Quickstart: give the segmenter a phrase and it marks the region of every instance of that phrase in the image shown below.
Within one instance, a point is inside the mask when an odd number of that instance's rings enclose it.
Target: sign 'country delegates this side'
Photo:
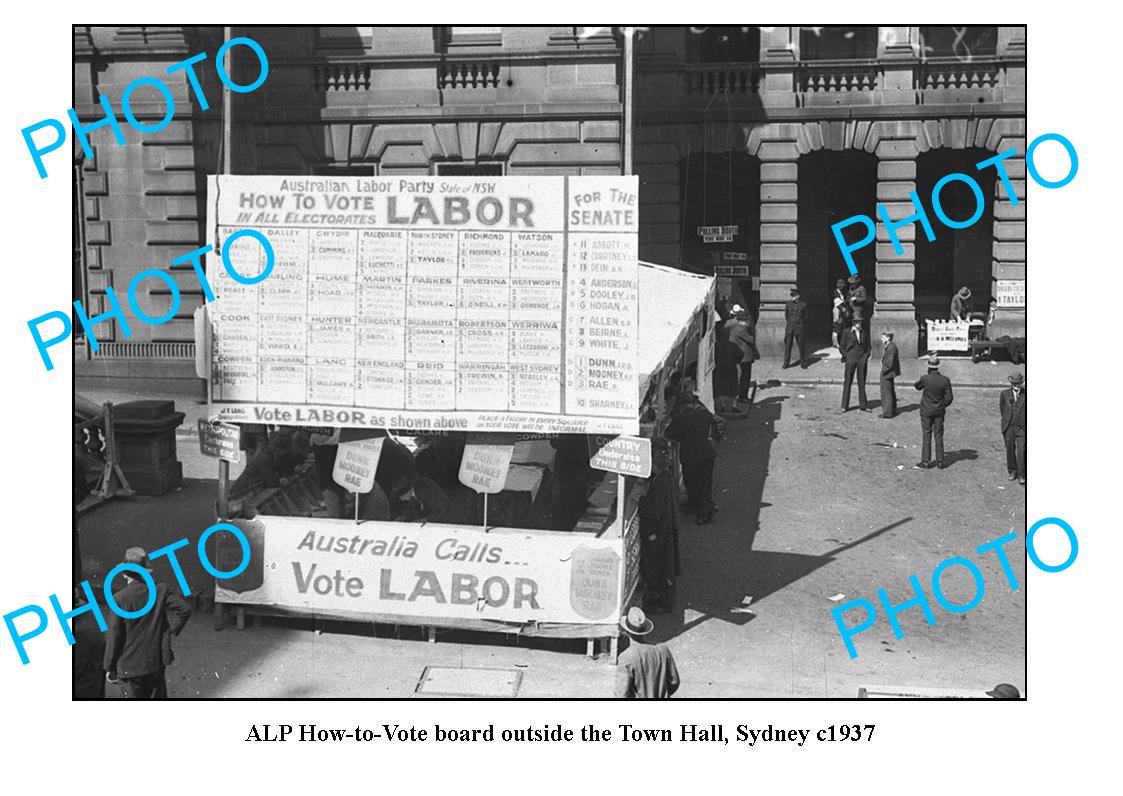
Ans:
[[[211,345],[211,397],[224,421],[548,433],[637,433],[638,273],[638,187],[636,177],[348,178],[249,176],[210,177],[208,231],[214,250],[206,269],[218,299],[207,306]],[[257,229],[268,241],[274,262],[269,277],[254,284],[237,283],[223,270],[220,254],[226,241],[241,229]],[[269,255],[259,241],[245,235],[232,240],[227,255],[240,275],[262,274]]]

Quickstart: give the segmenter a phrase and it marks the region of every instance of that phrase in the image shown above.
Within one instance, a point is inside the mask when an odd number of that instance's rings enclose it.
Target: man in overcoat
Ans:
[[[104,660],[107,680],[121,685],[125,697],[132,699],[167,699],[165,670],[174,660],[170,637],[179,634],[191,616],[191,608],[164,584],[155,584],[155,600],[151,607],[140,616],[127,619],[112,611],[107,618],[108,629]],[[145,608],[150,598],[151,577],[146,578],[133,568],[123,572],[127,584],[113,595],[114,602],[124,613],[136,613]],[[134,547],[126,550],[125,563],[152,572],[147,554],[142,548]]]
[[[889,331],[883,331],[881,337],[883,347],[882,366],[880,377],[881,409],[881,418],[892,419],[897,413],[897,399],[895,391],[895,378],[901,374],[898,350],[893,338],[893,333]]]
[[[1017,479],[1021,485],[1026,485],[1026,397],[1024,376],[1019,372],[1009,376],[1010,387],[1000,393],[1000,405],[1001,427],[1005,445],[1008,476],[1011,481]]]

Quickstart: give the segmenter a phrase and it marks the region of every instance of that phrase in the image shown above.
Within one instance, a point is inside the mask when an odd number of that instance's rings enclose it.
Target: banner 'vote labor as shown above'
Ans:
[[[210,178],[207,274],[218,300],[210,304],[212,400],[225,420],[290,424],[571,433],[637,433],[637,178],[633,177],[296,177],[232,175]],[[254,285],[241,284],[226,274],[219,255],[226,240],[242,229],[254,229],[266,238],[275,258],[272,273]],[[245,234],[232,242],[227,256],[243,278],[263,273],[268,258],[265,245]]]

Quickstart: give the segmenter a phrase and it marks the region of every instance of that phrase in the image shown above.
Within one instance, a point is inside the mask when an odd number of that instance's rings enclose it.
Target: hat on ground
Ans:
[[[1024,380],[1024,376],[1019,372],[1009,375],[1009,382],[1014,385],[1018,385],[1022,384]]]
[[[1019,690],[1014,685],[1006,683],[997,685],[991,690],[986,692],[987,695],[996,699],[1020,699],[1021,697]]]
[[[940,363],[938,356],[932,355],[928,357],[927,363],[928,367],[938,367]]]
[[[860,282],[860,275],[855,274],[848,277],[848,283],[853,284]]]
[[[153,572],[147,553],[142,547],[131,547],[126,550],[123,563],[133,565],[137,565],[150,572]]]
[[[626,616],[620,619],[620,625],[630,636],[641,636],[650,633],[653,629],[653,623],[646,616],[643,610],[637,606],[630,608]]]

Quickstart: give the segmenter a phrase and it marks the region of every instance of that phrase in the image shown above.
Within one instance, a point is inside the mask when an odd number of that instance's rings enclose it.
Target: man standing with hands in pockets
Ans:
[[[861,318],[856,315],[852,321],[852,327],[842,332],[841,351],[844,363],[844,380],[841,413],[849,411],[849,401],[852,382],[857,374],[857,380],[860,410],[864,412],[869,412],[866,393],[866,385],[867,367],[870,349],[869,335],[863,331]]]

